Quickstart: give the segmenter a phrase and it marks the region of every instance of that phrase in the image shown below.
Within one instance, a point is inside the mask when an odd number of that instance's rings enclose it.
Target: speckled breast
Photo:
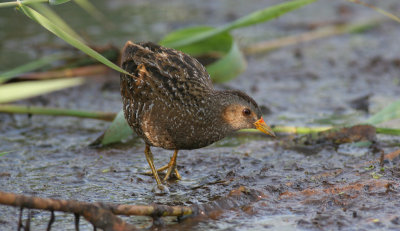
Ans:
[[[204,67],[195,59],[181,52],[149,43],[143,43],[135,44],[128,41],[124,48],[121,67],[132,75],[121,74],[120,88],[123,100],[125,117],[129,124],[138,135],[144,139],[147,144],[168,149],[194,149],[206,146],[225,136],[226,132],[216,125],[221,125],[218,106],[213,96],[214,92],[210,78]]]
[[[194,149],[206,146],[222,138],[226,135],[221,131],[215,128],[214,124],[216,123],[217,118],[213,118],[205,109],[208,105],[206,99],[200,100],[197,104],[196,100],[183,104],[179,98],[175,98],[168,93],[162,85],[158,88],[152,88],[152,81],[143,82],[140,87],[136,85],[136,80],[128,76],[121,76],[121,92],[123,100],[125,117],[129,124],[138,135],[144,139],[147,144],[168,149]]]

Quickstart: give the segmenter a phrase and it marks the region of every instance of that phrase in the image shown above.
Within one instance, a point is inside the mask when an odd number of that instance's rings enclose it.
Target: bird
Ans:
[[[179,181],[181,178],[176,165],[178,150],[187,150],[198,149],[209,145],[231,134],[240,129],[251,128],[257,129],[268,135],[275,137],[273,130],[265,123],[260,109],[255,100],[242,91],[236,90],[218,90],[214,89],[210,76],[203,65],[196,59],[178,50],[167,48],[151,42],[143,42],[135,43],[127,41],[122,51],[121,66],[127,73],[120,73],[120,88],[123,104],[123,108],[125,119],[136,134],[144,140],[145,144],[144,152],[152,173],[160,190],[169,190],[160,179],[158,172],[167,171],[163,181],[170,179],[174,175]],[[155,167],[151,150],[152,146],[174,151],[169,163],[159,169]]]

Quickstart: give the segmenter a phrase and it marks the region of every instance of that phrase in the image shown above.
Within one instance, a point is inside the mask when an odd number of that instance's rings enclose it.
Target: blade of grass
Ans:
[[[86,0],[74,0],[74,2],[78,5],[94,18],[100,22],[106,22],[105,17],[102,13],[102,12],[97,9],[90,1]]]
[[[400,118],[400,100],[391,103],[391,104],[375,114],[366,121],[367,123],[371,124],[376,125],[380,123],[394,119]]]
[[[59,90],[70,87],[79,85],[84,83],[84,79],[80,78],[74,78],[72,79],[60,79],[54,80],[32,81],[28,81],[15,83],[7,84],[0,86],[0,103],[6,103],[27,98],[36,96],[54,91]]]
[[[20,5],[20,7],[25,14],[29,17],[37,22],[45,28],[51,32],[71,45],[75,47],[93,58],[113,69],[122,73],[129,75],[131,74],[122,69],[118,66],[110,61],[100,54],[81,42],[69,34],[64,31],[45,17],[39,13],[28,6]]]
[[[39,4],[32,4],[32,7],[49,19],[55,24],[62,29],[67,33],[68,33],[73,37],[80,41],[80,42],[85,43],[85,40],[81,37],[60,17],[49,7],[45,4],[37,3]]]
[[[65,3],[71,1],[69,0],[25,0],[23,1],[16,1],[0,3],[0,8],[9,7],[16,7],[21,5],[22,4],[28,5],[30,4],[39,3],[43,3],[47,2],[51,4],[52,5],[57,5]]]
[[[221,28],[223,30],[230,30],[242,27],[245,27],[270,20],[278,17],[289,12],[316,1],[317,0],[295,0],[291,1],[269,7],[259,11],[256,11],[248,15],[238,19],[233,22],[226,25]]]
[[[284,126],[276,126],[271,129],[275,132],[278,133],[300,134],[308,134],[321,132],[326,131],[330,129],[331,129],[335,128],[330,126],[314,127],[304,127]],[[384,128],[379,127],[375,127],[376,129],[376,133],[380,134],[393,135],[400,136],[400,129]],[[256,133],[265,134],[260,131],[255,129],[242,129],[238,131],[241,132],[245,132]]]
[[[380,134],[393,135],[400,136],[400,129],[385,128],[377,127],[376,127],[376,132]]]
[[[65,3],[71,1],[69,0],[49,0],[49,3],[52,5],[57,5]]]
[[[316,133],[328,130],[334,128],[331,126],[311,127],[304,127],[286,126],[276,126],[272,127],[273,132],[280,133],[299,134],[305,134]],[[242,129],[238,131],[241,132],[245,132],[256,133],[265,134],[260,131],[256,129]]]
[[[206,40],[196,42],[189,45],[180,47],[179,50],[185,53],[189,54],[193,56],[199,56],[211,52],[226,53],[229,49],[232,42],[233,38],[228,32],[224,32],[226,33],[221,33],[210,38]],[[158,43],[163,46],[167,46],[169,41],[174,41],[181,40],[187,38],[196,36],[199,34],[215,30],[215,27],[203,26],[194,26],[191,27],[180,29],[173,31],[166,35],[166,36]]]
[[[0,157],[1,157],[9,153],[14,152],[16,151],[3,151],[5,152],[0,152]]]
[[[25,114],[40,115],[61,116],[65,116],[85,118],[102,120],[107,121],[113,121],[117,113],[103,112],[92,111],[76,110],[69,109],[53,108],[46,107],[28,106],[15,105],[5,104],[0,104],[0,113],[6,113]]]
[[[362,5],[370,8],[378,12],[379,13],[384,15],[390,18],[395,21],[399,22],[400,24],[400,18],[384,10],[374,6],[367,3],[365,3],[359,0],[347,0],[347,1]]]
[[[47,56],[46,56],[39,59],[23,65],[17,67],[11,70],[7,71],[4,72],[0,74],[0,84],[17,76],[21,74],[29,72],[40,68],[46,66],[55,61],[60,60],[66,57],[66,55],[64,54],[55,54]]]
[[[164,43],[165,46],[173,48],[177,48],[193,43],[203,40],[216,35],[220,33],[226,32],[237,28],[244,27],[267,21],[280,16],[286,13],[318,0],[294,0],[263,9],[252,13],[248,15],[238,19],[226,25],[217,28],[211,31],[207,31],[203,33],[191,37],[183,38],[179,40],[165,40]]]
[[[22,4],[30,4],[43,2],[47,2],[50,0],[23,0],[25,1],[21,1],[17,2],[19,1],[6,2],[0,3],[0,8],[9,7],[16,7],[21,5]]]

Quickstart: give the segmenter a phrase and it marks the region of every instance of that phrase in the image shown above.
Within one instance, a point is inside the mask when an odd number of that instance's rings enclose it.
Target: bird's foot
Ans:
[[[174,167],[167,164],[161,167],[156,170],[159,173],[163,173],[166,169],[167,171],[166,175],[163,180],[165,181],[171,179],[174,175],[176,179],[181,180],[181,178],[182,178],[177,169],[176,166]],[[152,175],[154,174],[150,171],[148,171],[142,174],[146,175]],[[172,168],[171,169],[171,170],[168,169]]]
[[[161,173],[167,169],[168,169],[168,167],[170,166],[167,165],[163,166],[157,169],[156,171],[159,173]],[[142,174],[146,175],[153,175],[153,173],[151,171],[147,171]]]
[[[154,186],[152,190],[152,192],[153,192],[157,195],[164,195],[169,194],[170,191],[169,190],[167,186],[162,184],[158,184]]]
[[[176,179],[181,180],[181,176],[178,171],[176,167],[177,166],[170,166],[169,165],[168,170],[163,180],[166,181],[170,179],[172,179],[172,178],[174,175]]]

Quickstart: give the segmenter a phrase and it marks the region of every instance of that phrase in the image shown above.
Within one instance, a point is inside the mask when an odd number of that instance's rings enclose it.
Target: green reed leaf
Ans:
[[[84,83],[84,79],[80,78],[72,78],[70,79],[44,80],[42,81],[27,81],[14,83],[6,84],[0,86],[0,103],[6,103],[36,96],[58,90],[79,85]]]
[[[376,125],[383,122],[391,120],[400,118],[400,100],[397,100],[386,107],[369,118],[366,122],[370,124]]]
[[[0,83],[2,83],[15,77],[21,74],[36,70],[37,69],[44,67],[55,61],[60,60],[66,57],[66,55],[62,54],[52,54],[54,55],[45,56],[39,59],[17,67],[7,71],[0,73]]]
[[[51,32],[71,45],[75,47],[93,58],[113,69],[120,72],[125,74],[130,75],[129,73],[122,69],[118,66],[107,59],[103,56],[75,38],[60,28],[38,12],[27,6],[21,5],[20,7],[25,14],[29,17],[37,22],[45,28]]]
[[[164,45],[168,47],[179,49],[181,47],[203,40],[207,39],[221,33],[227,32],[231,30],[256,24],[268,21],[289,12],[316,1],[318,0],[293,0],[257,11],[245,16],[238,19],[230,23],[220,27],[213,29],[215,30],[205,31],[194,36],[178,39],[180,40],[172,40],[170,39],[164,40]]]

